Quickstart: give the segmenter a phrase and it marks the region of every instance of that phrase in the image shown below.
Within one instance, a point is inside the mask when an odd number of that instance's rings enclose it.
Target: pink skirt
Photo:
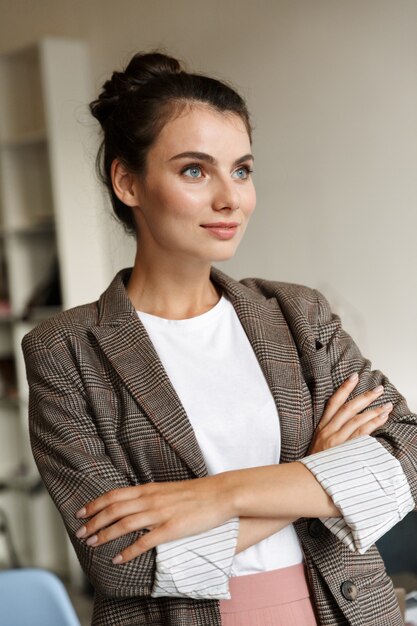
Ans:
[[[220,609],[222,621],[222,626],[317,626],[303,564],[270,571],[230,578],[230,584],[231,600],[220,600]]]

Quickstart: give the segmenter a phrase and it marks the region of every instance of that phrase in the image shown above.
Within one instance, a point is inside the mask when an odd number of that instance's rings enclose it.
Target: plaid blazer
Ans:
[[[73,537],[80,524],[74,514],[86,502],[114,488],[155,481],[171,481],[206,476],[207,470],[191,424],[128,297],[124,286],[131,270],[121,270],[98,301],[62,313],[42,323],[23,338],[23,347],[30,390],[29,414],[32,449],[40,473],[64,521],[81,564],[96,590],[93,621],[94,626],[220,626],[219,601],[176,598],[150,598],[155,567],[154,549],[123,565],[112,565],[111,558],[135,539],[135,533],[94,549]],[[306,455],[315,427],[331,394],[353,371],[361,372],[356,394],[382,383],[386,391],[378,403],[393,401],[395,407],[387,423],[374,435],[401,463],[416,502],[417,490],[417,417],[410,413],[404,399],[379,371],[373,371],[319,292],[302,286],[251,278],[238,282],[213,268],[212,279],[230,299],[247,334],[277,404],[282,436],[281,462],[292,462]],[[302,546],[318,620],[321,625],[392,626],[403,624],[391,584],[375,545],[363,555],[351,552],[318,520],[300,519],[294,524]]]

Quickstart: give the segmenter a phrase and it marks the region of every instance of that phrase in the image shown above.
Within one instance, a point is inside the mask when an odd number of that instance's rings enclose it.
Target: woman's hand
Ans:
[[[384,392],[380,387],[357,396],[354,400],[346,401],[359,381],[357,373],[345,381],[327,402],[326,409],[316,430],[309,452],[311,454],[327,449],[359,436],[370,434],[376,429],[382,426],[388,417],[392,407],[392,402],[359,414]],[[288,519],[282,518],[255,518],[241,517],[238,543],[236,553],[237,553],[279,531],[289,524],[295,521],[296,517]]]
[[[135,531],[146,529],[150,531],[144,534],[112,560],[115,564],[127,562],[144,552],[162,543],[211,529],[234,517],[234,513],[231,509],[231,500],[227,484],[227,473],[198,479],[161,483],[149,483],[144,485],[115,489],[87,504],[77,514],[78,518],[90,517],[89,521],[75,533],[77,537],[85,541],[89,545],[95,547]]]
[[[77,537],[86,541],[88,545],[96,547],[135,531],[150,530],[113,559],[113,563],[123,563],[162,543],[199,533],[216,527],[237,514],[232,508],[235,494],[245,476],[252,477],[259,474],[257,489],[271,481],[269,472],[277,467],[226,472],[205,478],[161,483],[149,483],[145,485],[115,489],[85,505],[84,509],[77,513],[77,518],[91,518],[77,533]],[[358,376],[351,376],[330,398],[314,436],[309,453],[314,453],[337,445],[355,437],[371,433],[385,422],[392,407],[392,403],[364,411],[372,403],[384,392],[382,387],[358,395],[354,400],[346,401],[358,382]],[[296,517],[275,519],[276,528],[270,518],[265,520],[265,529],[260,519],[255,519],[257,541],[277,531]],[[252,537],[242,545],[241,549],[256,542]],[[292,469],[284,466],[280,470]]]
[[[352,374],[337,390],[328,401],[322,417],[317,427],[308,454],[313,454],[340,444],[350,439],[361,436],[370,434],[385,423],[393,406],[391,402],[368,410],[364,410],[383,394],[384,390],[382,386],[360,394],[350,401],[346,401],[359,381],[358,374]]]

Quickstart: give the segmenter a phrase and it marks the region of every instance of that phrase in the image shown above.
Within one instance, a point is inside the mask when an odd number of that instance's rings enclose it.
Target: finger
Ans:
[[[99,530],[104,528],[129,515],[142,512],[148,506],[145,500],[136,498],[135,499],[119,502],[114,502],[94,516],[76,532],[76,537],[80,539],[86,540],[92,535],[96,534]]]
[[[346,402],[358,382],[359,378],[358,374],[354,373],[347,379],[341,385],[334,393],[328,401],[324,412],[320,422],[320,428],[321,428],[328,424],[337,412]]]
[[[392,403],[388,403],[379,407],[375,407],[352,417],[339,429],[335,429],[333,425],[334,419],[332,423],[326,427],[326,430],[319,433],[318,438],[314,439],[310,448],[310,453],[328,449],[343,443],[355,436],[361,436],[357,433],[364,434],[369,434],[382,425],[384,421],[381,416],[392,411]]]
[[[388,419],[390,415],[391,411],[386,412],[381,414],[373,419],[362,425],[351,435],[350,439],[351,439],[365,435],[371,435],[374,431],[383,426]]]
[[[373,389],[366,391],[347,402],[340,408],[327,425],[327,429],[331,426],[332,431],[336,432],[341,429],[343,425],[360,413],[365,409],[384,393],[384,389],[381,385]]]
[[[385,392],[383,385],[379,385],[372,389],[366,391],[360,394],[346,403],[342,410],[352,410],[358,412],[364,410],[368,407],[379,397]]]
[[[125,563],[139,556],[145,552],[156,547],[157,546],[170,540],[169,531],[166,524],[165,526],[161,526],[145,534],[112,559],[113,564],[120,564]]]
[[[117,539],[130,533],[153,528],[162,521],[158,512],[153,511],[139,514],[135,514],[127,516],[108,527],[91,536],[86,542],[89,546],[97,547],[110,541]]]
[[[143,493],[145,485],[140,485],[136,486],[117,488],[105,493],[94,500],[85,504],[83,508],[76,513],[77,518],[91,517],[113,503],[131,499],[138,498]]]
[[[378,420],[381,416],[391,412],[393,406],[391,402],[390,402],[383,405],[369,409],[358,415],[356,415],[347,421],[339,430],[339,435],[343,441],[348,439],[357,431],[363,430],[363,434],[369,434],[368,429],[369,427],[371,432],[376,428],[373,426],[374,420]],[[365,428],[368,424],[369,426],[365,433]]]

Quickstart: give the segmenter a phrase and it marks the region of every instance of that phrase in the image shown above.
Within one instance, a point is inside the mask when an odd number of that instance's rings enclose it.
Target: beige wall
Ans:
[[[255,122],[256,179],[259,205],[238,256],[223,268],[234,276],[255,275],[308,284],[324,291],[363,350],[379,368],[385,371],[409,399],[414,410],[417,406],[417,293],[415,275],[417,264],[417,3],[413,0],[213,0],[206,2],[196,0],[0,0],[0,52],[19,47],[46,34],[76,36],[90,41],[93,73],[92,97],[111,70],[122,66],[135,50],[163,45],[167,50],[188,60],[192,68],[232,80],[248,98]],[[108,276],[121,264],[130,263],[131,250],[114,233],[119,231],[103,216],[103,254],[110,256]],[[93,153],[94,126],[91,131]]]

